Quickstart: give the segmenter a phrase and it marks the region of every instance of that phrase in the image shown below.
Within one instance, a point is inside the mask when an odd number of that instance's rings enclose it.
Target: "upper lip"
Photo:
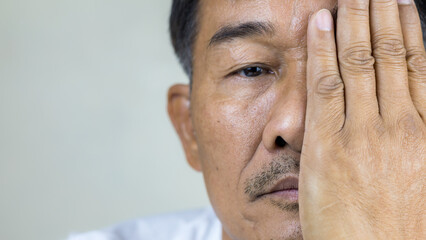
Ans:
[[[287,177],[282,178],[269,188],[267,188],[265,192],[259,195],[257,198],[261,197],[265,195],[281,191],[292,190],[298,190],[298,177],[291,176],[287,176]]]

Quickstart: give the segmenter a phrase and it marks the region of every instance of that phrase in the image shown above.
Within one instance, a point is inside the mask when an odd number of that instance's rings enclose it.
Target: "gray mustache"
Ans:
[[[290,174],[298,174],[300,169],[300,161],[294,157],[286,155],[281,156],[273,159],[268,165],[263,167],[260,172],[245,181],[245,186],[244,191],[251,201],[254,201],[259,195],[264,194],[267,189],[271,187],[278,180],[284,176]]]

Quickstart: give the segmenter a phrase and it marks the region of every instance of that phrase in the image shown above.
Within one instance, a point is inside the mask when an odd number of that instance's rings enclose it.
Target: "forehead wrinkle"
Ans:
[[[235,25],[227,25],[220,28],[213,36],[210,40],[208,47],[219,44],[225,42],[231,41],[237,38],[247,38],[256,36],[267,35],[271,35],[275,33],[275,29],[272,23],[267,21],[266,22],[262,21],[248,21],[250,22],[245,22]]]

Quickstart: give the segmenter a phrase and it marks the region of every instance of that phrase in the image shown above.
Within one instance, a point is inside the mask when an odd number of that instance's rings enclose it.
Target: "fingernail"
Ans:
[[[330,13],[327,9],[322,9],[316,14],[315,19],[317,26],[320,29],[318,30],[327,31],[331,31],[332,25],[332,17]]]
[[[410,5],[412,2],[412,0],[397,0],[397,3],[401,5]]]

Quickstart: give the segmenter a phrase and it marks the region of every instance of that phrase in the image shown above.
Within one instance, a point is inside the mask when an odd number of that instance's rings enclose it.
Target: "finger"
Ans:
[[[370,36],[369,13],[369,0],[338,0],[339,7],[337,21],[337,43],[339,58],[340,73],[342,77],[345,86],[346,118],[350,121],[364,123],[368,121],[373,117],[378,116],[378,105],[376,95],[376,90],[374,66],[374,59],[372,56],[372,52]]]
[[[425,123],[426,121],[426,54],[424,46],[420,18],[416,7],[411,0],[407,0],[405,4],[399,4],[400,19],[403,35],[404,43],[407,53],[406,57],[408,69],[408,81],[411,98],[414,105]]]
[[[379,104],[380,114],[385,118],[397,119],[397,117],[408,110],[413,109],[413,106],[409,92],[407,67],[406,60],[406,52],[403,39],[399,15],[397,0],[372,0],[370,8],[371,33],[373,49],[373,55],[376,61],[375,66],[376,73],[377,95]]]
[[[331,14],[326,8],[316,13],[310,21],[308,29],[308,46],[307,89],[308,93],[307,100],[306,127],[308,133],[312,129],[318,129],[323,130],[329,134],[333,132],[337,133],[343,126],[345,118],[344,86],[339,73],[336,52],[336,47],[333,26],[333,20]]]

